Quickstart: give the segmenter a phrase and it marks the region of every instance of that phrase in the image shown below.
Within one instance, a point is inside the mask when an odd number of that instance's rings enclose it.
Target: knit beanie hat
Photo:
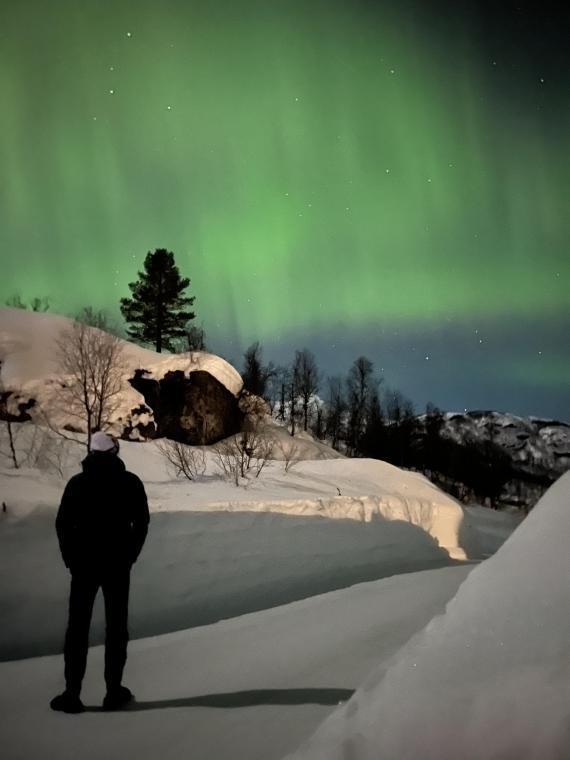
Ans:
[[[92,435],[91,440],[90,451],[107,452],[117,454],[119,450],[119,444],[118,440],[101,431],[97,431]]]

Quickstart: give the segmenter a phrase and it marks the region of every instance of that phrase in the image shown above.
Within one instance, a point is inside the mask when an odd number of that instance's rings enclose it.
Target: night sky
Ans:
[[[549,3],[337,0],[72,0],[0,0],[0,300],[18,292],[24,298],[49,295],[53,310],[67,314],[86,304],[118,313],[118,304],[150,249],[172,249],[183,274],[191,278],[196,311],[212,349],[240,364],[242,349],[259,338],[269,360],[287,362],[295,348],[311,348],[325,374],[344,374],[358,354],[368,355],[388,385],[400,387],[421,409],[429,399],[445,409],[486,408],[570,419],[570,120],[569,13]]]

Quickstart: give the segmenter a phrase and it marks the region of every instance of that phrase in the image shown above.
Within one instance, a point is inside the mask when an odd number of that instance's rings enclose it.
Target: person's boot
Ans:
[[[122,708],[132,701],[134,697],[130,690],[124,686],[119,686],[108,689],[103,702],[103,710],[117,710]]]
[[[71,714],[77,714],[83,712],[85,708],[78,694],[66,690],[61,694],[53,698],[50,703],[51,709]]]

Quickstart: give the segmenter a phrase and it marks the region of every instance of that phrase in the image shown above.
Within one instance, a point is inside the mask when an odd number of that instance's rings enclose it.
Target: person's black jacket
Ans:
[[[135,474],[127,471],[122,460],[110,452],[91,452],[82,462],[83,471],[72,477],[66,485],[56,520],[56,529],[63,561],[69,569],[102,569],[134,564],[142,548],[148,531],[149,513],[146,495],[142,482]]]

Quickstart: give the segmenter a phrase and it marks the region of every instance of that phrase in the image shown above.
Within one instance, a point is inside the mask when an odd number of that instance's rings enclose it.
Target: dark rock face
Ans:
[[[145,370],[137,370],[134,377],[128,382],[144,396],[146,404],[152,409],[156,426],[154,437],[165,437],[192,445],[210,444],[236,433],[241,429],[243,414],[239,408],[237,398],[221,383],[212,375],[204,371],[193,371],[186,378],[182,370],[168,371],[160,381],[145,377]]]
[[[157,430],[152,411],[146,404],[142,404],[131,410],[126,422],[122,418],[118,418],[123,425],[122,439],[130,440],[148,440],[156,437]],[[145,418],[149,419],[146,423],[141,420]]]
[[[29,421],[33,418],[27,411],[36,405],[36,400],[32,398],[24,399],[19,397],[11,391],[5,391],[0,394],[0,420],[11,422],[20,422]],[[11,395],[16,395],[18,412],[17,414],[8,411],[8,400]],[[11,405],[13,408],[13,403]]]

